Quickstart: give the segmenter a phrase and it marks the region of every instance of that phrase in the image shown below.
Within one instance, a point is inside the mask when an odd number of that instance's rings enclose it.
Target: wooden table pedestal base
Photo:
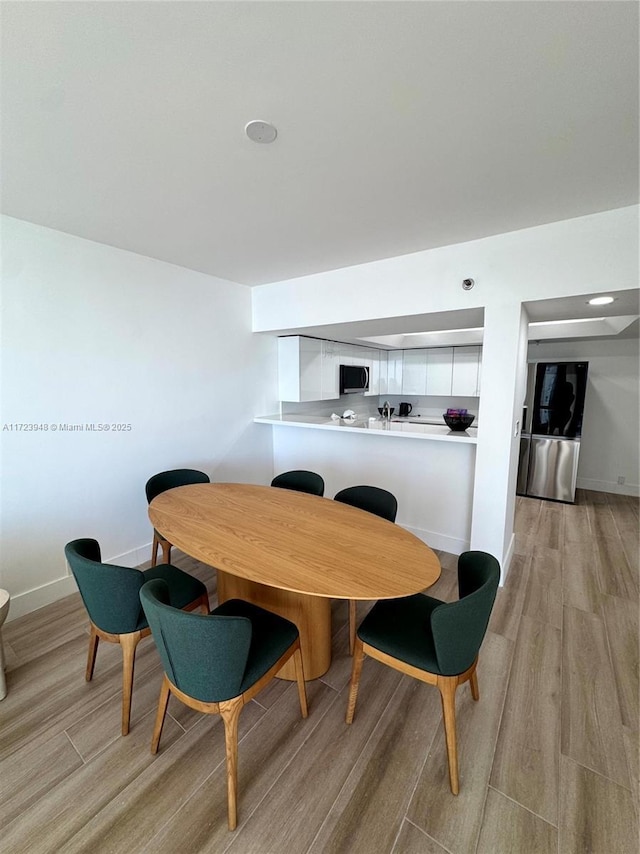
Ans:
[[[328,671],[331,661],[331,599],[322,597],[293,592],[257,583],[225,572],[217,569],[217,591],[219,604],[236,597],[244,599],[287,618],[299,628],[305,680],[314,680]],[[290,660],[277,675],[281,678],[295,681],[294,665]]]

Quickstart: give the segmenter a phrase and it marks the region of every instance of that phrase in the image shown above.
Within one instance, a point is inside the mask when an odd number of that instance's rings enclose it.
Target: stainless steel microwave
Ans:
[[[369,390],[369,366],[340,365],[340,394],[349,393],[362,393]]]

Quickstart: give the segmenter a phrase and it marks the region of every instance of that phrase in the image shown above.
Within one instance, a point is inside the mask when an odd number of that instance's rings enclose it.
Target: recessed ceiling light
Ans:
[[[598,297],[588,300],[588,304],[597,306],[610,304],[610,303],[614,302],[614,298],[609,296],[604,296]]]
[[[245,127],[245,133],[249,139],[257,143],[271,143],[277,138],[277,129],[270,123],[260,120],[252,120]]]

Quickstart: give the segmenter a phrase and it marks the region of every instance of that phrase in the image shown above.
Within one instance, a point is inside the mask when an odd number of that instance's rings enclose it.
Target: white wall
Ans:
[[[585,361],[589,363],[585,411],[578,472],[578,487],[639,496],[640,403],[639,348],[637,339],[608,340],[530,343],[528,351],[528,361]],[[623,486],[616,483],[619,476],[626,478]]]
[[[272,336],[254,336],[251,331],[251,291],[246,287],[13,219],[2,218],[3,279],[2,424],[30,423],[50,425],[48,432],[2,431],[2,585],[12,594],[12,618],[74,590],[62,553],[66,541],[86,535],[100,540],[104,558],[134,565],[149,558],[151,535],[143,484],[155,472],[178,466],[204,469],[214,480],[269,482],[273,471],[270,437],[251,418],[276,408],[276,341]],[[132,424],[129,432],[54,432],[51,425],[92,423]]]

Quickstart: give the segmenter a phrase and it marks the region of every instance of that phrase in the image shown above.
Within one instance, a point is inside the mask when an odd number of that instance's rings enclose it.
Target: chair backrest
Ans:
[[[458,562],[458,582],[460,599],[456,602],[440,604],[431,612],[431,626],[438,664],[443,675],[454,675],[462,673],[469,668],[477,656],[485,634],[496,595],[500,576],[499,562],[492,555],[479,551],[469,551],[460,555]]]
[[[100,547],[95,539],[86,538],[72,541],[65,546],[65,555],[77,584],[84,604],[91,620],[96,626],[106,632],[116,634],[129,633],[146,626],[139,600],[139,592],[144,582],[144,574],[138,569],[102,563]]]
[[[181,611],[169,605],[169,588],[164,580],[156,579],[144,583],[139,596],[166,674],[173,685],[189,696],[203,702],[220,702],[238,696],[248,658],[252,633],[251,621],[244,617],[208,615]]]
[[[334,496],[334,500],[356,507],[374,514],[395,523],[397,511],[397,501],[394,495],[388,491],[374,486],[360,485],[341,490]]]
[[[323,497],[325,484],[323,478],[315,472],[303,470],[292,470],[281,474],[273,478],[271,485],[273,487],[282,488],[311,494]]]
[[[161,472],[151,477],[147,482],[145,487],[148,504],[158,495],[170,489],[187,485],[203,483],[210,483],[210,479],[208,475],[201,471],[190,469],[177,469]]]

